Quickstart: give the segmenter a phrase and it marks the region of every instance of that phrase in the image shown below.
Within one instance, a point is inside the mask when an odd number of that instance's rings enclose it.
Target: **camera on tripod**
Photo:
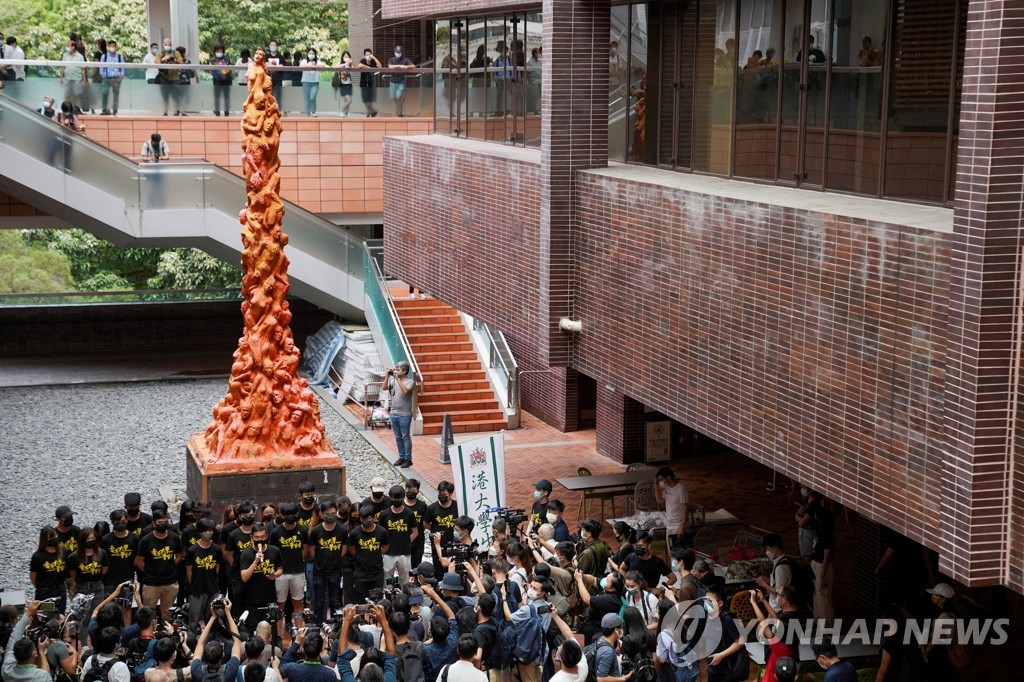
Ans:
[[[187,602],[180,606],[176,606],[168,608],[168,617],[167,622],[170,622],[175,632],[187,629],[188,625],[188,616],[190,609],[190,604]]]
[[[525,509],[506,507],[502,507],[497,509],[493,512],[496,516],[505,520],[510,528],[525,522],[529,517]]]
[[[256,608],[262,619],[266,621],[272,625],[284,618],[284,613],[283,611],[276,602],[271,602],[265,606]]]

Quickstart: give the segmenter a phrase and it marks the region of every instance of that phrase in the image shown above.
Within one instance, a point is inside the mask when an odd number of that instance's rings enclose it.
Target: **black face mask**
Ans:
[[[214,532],[212,531],[207,531],[200,534],[200,538],[207,541],[212,540],[214,536]]]
[[[338,519],[343,523],[347,523],[350,519],[351,518],[351,514],[349,513],[347,514],[340,514],[338,515]]]
[[[284,522],[289,524],[293,524],[297,523],[298,519],[298,515],[289,515],[291,516],[287,516],[283,517]]]
[[[439,502],[443,503],[448,501],[451,497],[447,494],[438,494],[438,498]]]
[[[85,548],[86,547],[91,549],[96,547],[97,545],[97,541],[95,540],[89,540],[84,543]]]
[[[169,528],[169,524],[165,523],[158,523],[153,526],[155,532],[167,532]]]
[[[641,547],[637,547],[636,546],[635,551],[638,556],[644,556],[648,553],[648,549],[646,548]]]
[[[116,523],[114,524],[113,525],[113,530],[117,532],[122,532],[126,530],[127,530],[127,524],[125,523]]]
[[[244,516],[239,518],[239,525],[247,526],[251,526],[255,520],[255,516]]]
[[[315,502],[315,495],[312,495],[306,496],[305,495],[301,498],[304,503],[312,504],[311,503]]]
[[[275,517],[271,514],[272,515],[264,515],[262,518],[264,523],[269,523],[273,522]]]
[[[392,507],[399,507],[403,505],[403,498],[398,497],[400,498],[391,498],[391,503]]]
[[[339,516],[335,515],[325,515],[323,519],[325,523],[333,523],[337,521]]]
[[[414,501],[419,497],[416,493],[406,493],[405,497],[407,500]]]
[[[374,492],[373,494],[372,492],[372,498],[379,501],[379,500],[383,499],[384,495],[384,493],[378,493]]]
[[[57,547],[59,544],[59,540],[55,537],[51,537],[46,540],[46,546],[49,547]]]
[[[129,518],[136,518],[139,516],[140,510],[139,508],[126,508],[126,513]]]
[[[66,526],[70,526],[73,525],[74,516],[69,516],[63,518],[59,520],[60,524],[62,524]]]
[[[368,519],[361,520],[361,524],[363,528],[367,530],[373,526],[374,522],[372,518]]]

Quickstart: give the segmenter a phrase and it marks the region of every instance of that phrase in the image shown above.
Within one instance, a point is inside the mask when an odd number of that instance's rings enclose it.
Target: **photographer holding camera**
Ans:
[[[391,425],[395,436],[398,456],[395,466],[405,468],[412,467],[412,450],[411,427],[415,392],[417,388],[416,378],[409,376],[410,366],[405,360],[396,363],[395,368],[388,371],[381,389],[390,392],[390,415]]]
[[[12,631],[4,657],[2,667],[2,677],[5,682],[52,682],[50,669],[45,653],[50,643],[49,639],[44,633],[36,642],[25,636],[26,630],[34,620],[42,602],[37,600],[30,603],[25,612]]]
[[[196,651],[201,651],[201,659],[194,659],[191,664],[191,675],[193,680],[198,682],[206,679],[207,674],[213,676],[218,674],[223,682],[235,682],[243,650],[242,641],[232,614],[232,601],[224,598],[223,602],[215,600],[211,603],[211,615],[196,644]],[[208,641],[214,626],[222,616],[225,619],[228,631],[232,639],[231,657],[224,663],[224,645],[219,641]]]
[[[435,555],[443,568],[444,572],[457,571],[460,564],[469,558],[475,558],[477,549],[476,544],[472,538],[472,532],[475,526],[473,519],[464,515],[456,518],[454,522],[454,532],[452,540],[442,546],[443,533],[433,533]]]

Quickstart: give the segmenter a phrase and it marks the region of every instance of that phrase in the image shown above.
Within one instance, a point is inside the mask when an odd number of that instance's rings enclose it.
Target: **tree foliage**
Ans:
[[[17,37],[28,58],[59,59],[70,33],[79,32],[90,54],[99,38],[116,39],[121,51],[129,61],[140,61],[148,49],[146,14],[146,0],[5,0],[0,6],[0,22],[6,33]]]
[[[23,293],[44,293],[68,291],[72,286],[71,266],[67,257],[60,253],[43,247],[28,244],[16,230],[0,230],[0,294]]]
[[[168,289],[241,288],[241,270],[197,249],[166,249],[161,253],[156,274],[147,281],[150,289]]]

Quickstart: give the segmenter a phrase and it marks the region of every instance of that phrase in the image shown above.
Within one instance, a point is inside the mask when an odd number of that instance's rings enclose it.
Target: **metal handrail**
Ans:
[[[474,328],[484,334],[488,344],[488,364],[490,368],[496,369],[506,377],[506,398],[509,409],[513,409],[518,416],[520,411],[518,387],[518,379],[519,371],[518,366],[503,334],[500,330],[494,329],[482,321],[474,318]]]
[[[379,287],[386,307],[386,313],[395,327],[397,338],[401,346],[402,358],[390,358],[394,362],[405,359],[409,364],[410,370],[418,387],[422,389],[423,377],[408,340],[389,289],[387,285],[387,279],[382,271],[381,262],[376,256],[383,251],[383,245],[378,241],[366,240],[364,244],[366,260],[366,272],[364,276],[364,286],[369,287],[373,285]],[[418,413],[418,390],[413,394],[413,416]]]
[[[248,68],[249,63],[224,65],[191,63],[173,63],[112,62],[16,59],[0,59],[0,66],[19,66],[92,69],[107,68],[122,68],[130,70],[144,70],[148,69],[210,71],[230,70],[244,73]],[[356,66],[349,67],[325,65],[321,66],[275,65],[266,64],[268,72],[281,71],[289,72],[296,71],[315,71],[328,73],[345,72],[352,74],[371,73],[412,75],[434,74],[434,68],[412,67],[408,68]]]

